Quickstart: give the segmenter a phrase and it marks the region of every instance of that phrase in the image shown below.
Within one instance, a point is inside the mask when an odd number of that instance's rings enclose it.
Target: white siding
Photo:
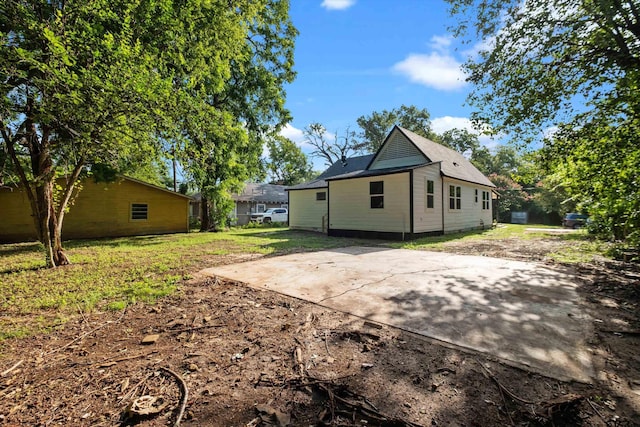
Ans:
[[[443,231],[442,220],[442,179],[440,175],[440,163],[438,163],[415,169],[413,173],[413,201],[414,223],[414,232],[418,233],[438,231]],[[434,182],[434,203],[433,208],[427,208],[426,180],[430,180]]]
[[[492,225],[492,218],[491,203],[488,210],[482,210],[482,191],[491,191],[491,188],[479,185],[444,177],[444,187],[442,203],[444,204],[444,232],[446,233],[478,228],[490,228]],[[449,185],[461,186],[461,210],[449,208]],[[478,202],[475,201],[475,191],[478,190]]]
[[[410,232],[410,193],[409,172],[371,177],[329,181],[329,217],[331,229],[389,232]],[[384,209],[371,209],[370,204],[371,199],[369,182],[384,181]]]
[[[428,161],[422,152],[401,133],[396,128],[391,135],[384,146],[376,157],[373,163],[369,169],[374,170],[389,168],[393,167],[410,166],[417,165]]]
[[[316,231],[326,231],[326,221],[328,193],[325,201],[316,201],[316,193],[321,192],[329,193],[327,188],[319,188],[317,189],[297,190],[289,191],[289,227],[292,228],[313,230]],[[323,230],[323,216],[325,221]]]

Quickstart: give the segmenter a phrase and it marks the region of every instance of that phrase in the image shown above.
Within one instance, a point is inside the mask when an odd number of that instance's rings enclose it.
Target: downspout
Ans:
[[[330,186],[330,181],[327,181],[327,216],[326,214],[327,222],[327,236],[331,235],[330,234]]]
[[[414,175],[413,170],[410,170],[409,179],[410,201],[409,199],[410,209],[409,215],[410,228],[409,232],[411,236],[413,236],[414,230]],[[403,236],[403,242],[404,240],[404,234]],[[404,230],[404,224],[403,227]]]
[[[290,198],[290,191],[286,191],[287,195],[287,212],[288,210],[287,219],[287,227],[290,228],[290,217],[291,213]]]
[[[445,217],[444,212],[445,208],[444,199],[445,201],[444,184],[444,177],[442,173],[441,167],[441,163],[439,163],[440,174],[441,178],[441,211],[442,231],[443,235],[445,232]]]

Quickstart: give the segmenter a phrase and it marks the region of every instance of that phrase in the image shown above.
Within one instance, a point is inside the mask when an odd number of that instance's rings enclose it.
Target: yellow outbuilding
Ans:
[[[63,239],[93,238],[189,232],[189,196],[178,193],[128,177],[119,177],[115,182],[96,182],[91,178],[85,178],[80,185],[81,189],[69,211],[65,216],[62,234]],[[35,227],[27,194],[22,188],[5,188],[0,188],[0,243],[31,241],[36,239]]]

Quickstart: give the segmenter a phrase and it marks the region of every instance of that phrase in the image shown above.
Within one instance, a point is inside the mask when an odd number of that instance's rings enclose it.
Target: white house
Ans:
[[[366,237],[406,240],[426,235],[447,233],[465,230],[491,228],[493,219],[492,210],[492,190],[496,187],[481,172],[459,153],[396,125],[391,131],[376,154],[351,158],[335,163],[315,180],[288,188],[289,200],[289,227],[295,229],[306,229],[326,232],[331,236]]]

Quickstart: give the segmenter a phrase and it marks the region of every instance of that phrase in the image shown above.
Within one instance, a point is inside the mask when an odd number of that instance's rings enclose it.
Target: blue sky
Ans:
[[[447,27],[453,23],[447,12],[447,4],[438,0],[292,0],[290,13],[294,24],[300,33],[296,42],[295,59],[296,80],[287,87],[287,105],[294,119],[281,133],[298,143],[307,154],[310,148],[305,144],[301,129],[313,122],[321,122],[330,133],[343,132],[348,126],[357,130],[356,118],[376,111],[389,110],[405,104],[427,109],[430,113],[434,130],[439,133],[455,127],[472,129],[468,118],[472,110],[463,104],[471,87],[465,83],[461,65],[474,50],[475,46],[463,45],[447,33]],[[315,161],[313,169],[322,169],[322,162]],[[493,145],[488,138],[482,136],[481,141],[488,145]]]

